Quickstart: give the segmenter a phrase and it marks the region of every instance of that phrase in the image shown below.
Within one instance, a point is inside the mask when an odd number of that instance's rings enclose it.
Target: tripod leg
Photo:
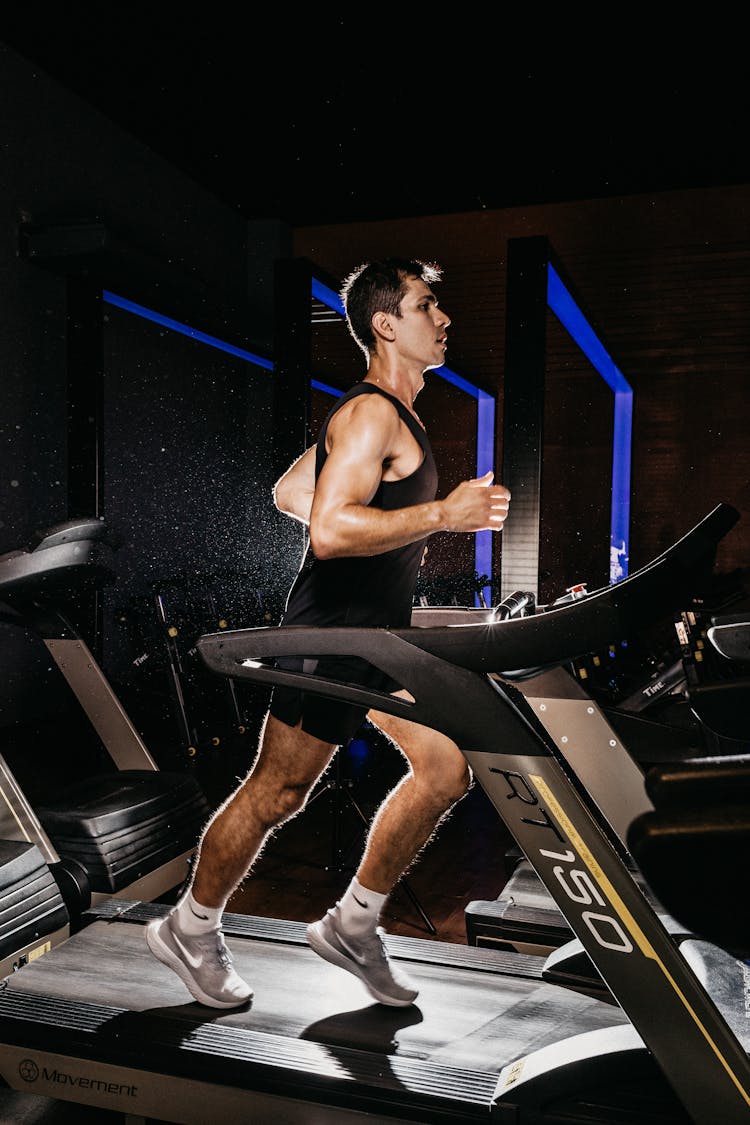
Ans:
[[[429,917],[426,913],[405,877],[401,877],[400,885],[423,920],[430,933],[437,934],[436,928]]]

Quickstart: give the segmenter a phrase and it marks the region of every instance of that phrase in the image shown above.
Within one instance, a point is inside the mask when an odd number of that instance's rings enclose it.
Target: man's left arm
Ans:
[[[311,508],[315,489],[315,462],[316,446],[312,445],[291,465],[275,484],[273,491],[274,504],[281,512],[307,525],[309,524]]]

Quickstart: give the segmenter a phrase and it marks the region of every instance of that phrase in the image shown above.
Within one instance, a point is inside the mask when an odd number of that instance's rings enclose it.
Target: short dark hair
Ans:
[[[442,268],[435,263],[401,257],[388,257],[383,259],[362,263],[347,276],[340,291],[350,333],[355,341],[369,359],[375,340],[371,322],[375,313],[380,311],[400,317],[400,304],[406,293],[406,279],[412,276],[430,285],[442,280]]]

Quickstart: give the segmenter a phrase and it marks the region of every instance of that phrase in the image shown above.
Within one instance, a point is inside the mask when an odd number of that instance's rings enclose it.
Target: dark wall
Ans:
[[[208,587],[222,592],[222,600],[231,594],[239,615],[240,596],[245,589],[253,601],[275,602],[274,547],[270,531],[272,478],[270,467],[272,374],[268,371],[202,342],[170,331],[121,309],[109,309],[105,328],[104,429],[106,513],[123,544],[117,552],[117,569],[122,578],[107,595],[112,606],[134,605],[161,590],[168,607],[182,606]],[[111,664],[120,645],[109,630],[107,655]],[[204,631],[209,631],[210,614],[204,613]]]
[[[159,308],[163,314],[192,319],[195,327],[225,328],[238,344],[271,337],[269,321],[254,315],[248,295],[248,260],[253,253],[245,220],[82,102],[0,44],[0,77],[3,108],[0,130],[3,156],[0,189],[0,286],[4,297],[0,309],[4,404],[0,420],[1,456],[4,469],[0,491],[0,549],[11,549],[37,526],[66,517],[67,507],[65,486],[66,280],[70,275],[91,276],[99,269],[103,284]],[[25,259],[21,251],[21,229],[77,224],[84,230],[79,243],[85,246],[85,227],[98,219],[115,247],[95,256],[75,252],[75,239],[66,256]],[[259,272],[268,277],[268,262],[260,263]]]
[[[124,544],[115,555],[116,582],[107,590],[102,642],[108,673],[128,665],[144,644],[115,625],[115,613],[151,599],[155,584],[174,582],[172,605],[181,606],[182,588],[221,571],[224,591],[236,612],[256,613],[255,590],[277,601],[278,568],[290,568],[274,555],[274,521],[268,451],[272,426],[269,371],[103,302],[102,293],[111,292],[243,350],[270,355],[273,338],[273,283],[275,258],[288,255],[288,231],[277,222],[251,224],[0,43],[0,151],[0,353],[2,357],[2,409],[0,413],[0,553],[27,545],[34,532],[80,514],[102,515]],[[43,648],[13,626],[0,624],[0,675],[16,689],[3,697],[0,724],[57,708],[61,694]],[[78,400],[78,428],[68,428],[71,398]]]

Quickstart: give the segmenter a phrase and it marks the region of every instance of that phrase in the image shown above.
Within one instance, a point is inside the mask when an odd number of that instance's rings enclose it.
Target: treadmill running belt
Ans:
[[[185,1079],[245,1091],[250,1108],[254,1097],[293,1098],[296,1103],[327,1107],[325,1120],[336,1120],[336,1112],[379,1112],[384,1119],[461,1122],[486,1119],[491,1114],[502,1067],[530,1053],[587,1032],[604,1046],[603,1056],[592,1061],[595,1080],[586,1086],[586,1064],[559,1080],[553,1099],[576,1122],[576,1106],[583,1097],[593,1121],[607,1121],[615,1106],[640,1105],[634,1121],[651,1121],[643,1106],[661,1123],[688,1121],[618,1007],[544,983],[541,977],[542,958],[478,950],[420,939],[386,938],[392,954],[406,962],[421,991],[417,1005],[391,1010],[372,1001],[360,981],[319,959],[306,945],[304,924],[226,915],[225,931],[238,971],[250,981],[256,992],[252,1007],[222,1012],[193,1003],[178,979],[146,953],[143,924],[168,908],[154,904],[107,903],[91,923],[55,951],[10,977],[0,995],[0,1033],[48,1079],[38,1093],[55,1093],[55,1081],[86,1059],[85,1074],[116,1066],[118,1095],[128,1101],[127,1086],[140,1091],[128,1110],[158,1116],[159,1098],[165,1109]],[[607,1063],[606,1036],[623,1036],[626,1049]],[[108,1109],[117,1098],[97,1102]]]

